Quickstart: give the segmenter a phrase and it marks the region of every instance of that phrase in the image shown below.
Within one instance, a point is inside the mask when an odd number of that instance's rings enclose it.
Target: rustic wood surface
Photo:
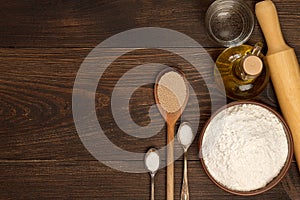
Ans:
[[[65,0],[13,1],[0,1],[0,137],[0,199],[149,199],[150,191],[150,180],[148,174],[129,174],[111,169],[98,161],[85,149],[77,133],[72,114],[72,91],[77,72],[81,64],[90,51],[101,42],[113,35],[129,29],[143,27],[161,27],[179,31],[191,37],[203,46],[214,61],[224,48],[213,43],[207,36],[204,26],[204,13],[213,0],[190,0],[186,1],[172,0],[157,1],[133,0],[99,1],[87,0],[79,1]],[[99,122],[110,140],[119,147],[131,152],[145,152],[149,146],[163,147],[166,143],[165,126],[152,138],[138,139],[123,132],[116,124],[111,113],[110,101],[112,92],[119,78],[129,70],[139,65],[154,62],[178,68],[185,72],[188,80],[195,90],[201,112],[196,138],[189,151],[189,182],[191,199],[247,199],[224,192],[213,184],[205,174],[198,159],[198,140],[201,129],[211,114],[211,104],[207,87],[215,88],[211,65],[203,63],[205,73],[200,76],[187,61],[172,53],[155,49],[134,50],[121,56],[106,70],[98,85],[96,96],[96,109]],[[288,44],[295,48],[296,53],[300,56],[300,0],[273,0],[277,7],[284,35]],[[274,189],[249,199],[300,199],[300,175],[294,160],[287,175]],[[150,122],[149,109],[154,103],[153,92],[153,83],[136,89],[130,100],[130,114],[135,123],[144,127]],[[165,199],[166,169],[161,169],[156,176],[156,199]],[[270,83],[264,92],[256,99],[280,111]],[[175,162],[175,199],[179,199],[182,176],[182,158]],[[257,41],[264,41],[260,28],[256,23],[255,29],[248,43],[253,44]],[[158,71],[150,68],[142,74],[136,73],[137,79],[146,74],[154,78]],[[193,119],[197,117],[192,105],[188,106],[185,115]],[[122,86],[125,94],[134,87],[134,83]],[[186,54],[196,54],[192,48],[180,48]],[[152,119],[154,123],[162,120],[158,112]],[[253,9],[256,1],[248,0],[247,2]],[[119,52],[122,48],[111,48],[110,52]],[[134,160],[127,160],[124,165],[138,162]],[[212,79],[210,83],[205,83],[203,78]],[[111,161],[119,161],[112,154]],[[220,107],[222,104],[222,95],[220,95]]]

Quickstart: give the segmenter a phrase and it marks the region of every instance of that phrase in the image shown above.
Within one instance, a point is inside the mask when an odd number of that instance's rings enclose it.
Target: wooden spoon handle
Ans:
[[[167,164],[168,162],[167,169],[167,200],[173,200],[174,198],[174,130],[175,124],[173,124],[167,123],[167,145],[168,143],[167,150]]]

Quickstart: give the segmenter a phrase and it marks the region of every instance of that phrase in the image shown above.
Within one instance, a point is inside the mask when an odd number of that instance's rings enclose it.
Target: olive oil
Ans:
[[[267,84],[269,80],[269,72],[267,66],[263,62],[264,55],[261,52],[262,47],[262,43],[257,43],[254,47],[249,45],[243,45],[235,47],[231,47],[224,50],[219,56],[215,64],[214,74],[216,82],[220,89],[224,87],[227,97],[236,100],[242,100],[251,99],[258,95],[263,91]]]

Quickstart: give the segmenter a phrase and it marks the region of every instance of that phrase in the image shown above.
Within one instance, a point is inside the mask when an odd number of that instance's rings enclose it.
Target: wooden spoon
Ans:
[[[173,200],[174,198],[174,132],[176,121],[178,120],[182,113],[186,105],[188,100],[189,92],[186,79],[185,80],[184,75],[170,68],[167,68],[159,73],[156,80],[156,83],[154,87],[154,93],[155,101],[160,112],[166,122],[167,126],[167,145],[168,143],[167,150],[167,200]],[[184,102],[178,110],[174,112],[170,113],[165,110],[161,105],[158,96],[158,85],[159,81],[162,77],[162,76],[171,71],[175,72],[180,75],[181,75],[185,83],[186,89],[186,96]]]

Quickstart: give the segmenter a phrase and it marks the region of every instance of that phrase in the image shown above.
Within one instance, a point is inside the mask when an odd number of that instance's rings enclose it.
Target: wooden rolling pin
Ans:
[[[280,106],[281,110],[286,121],[292,132],[294,143],[294,152],[298,165],[298,169],[300,169],[300,71],[298,61],[294,50],[286,44],[282,34],[276,8],[271,0],[266,0],[256,4],[256,15],[265,37],[268,47],[268,51],[266,57],[270,70],[270,74]]]

